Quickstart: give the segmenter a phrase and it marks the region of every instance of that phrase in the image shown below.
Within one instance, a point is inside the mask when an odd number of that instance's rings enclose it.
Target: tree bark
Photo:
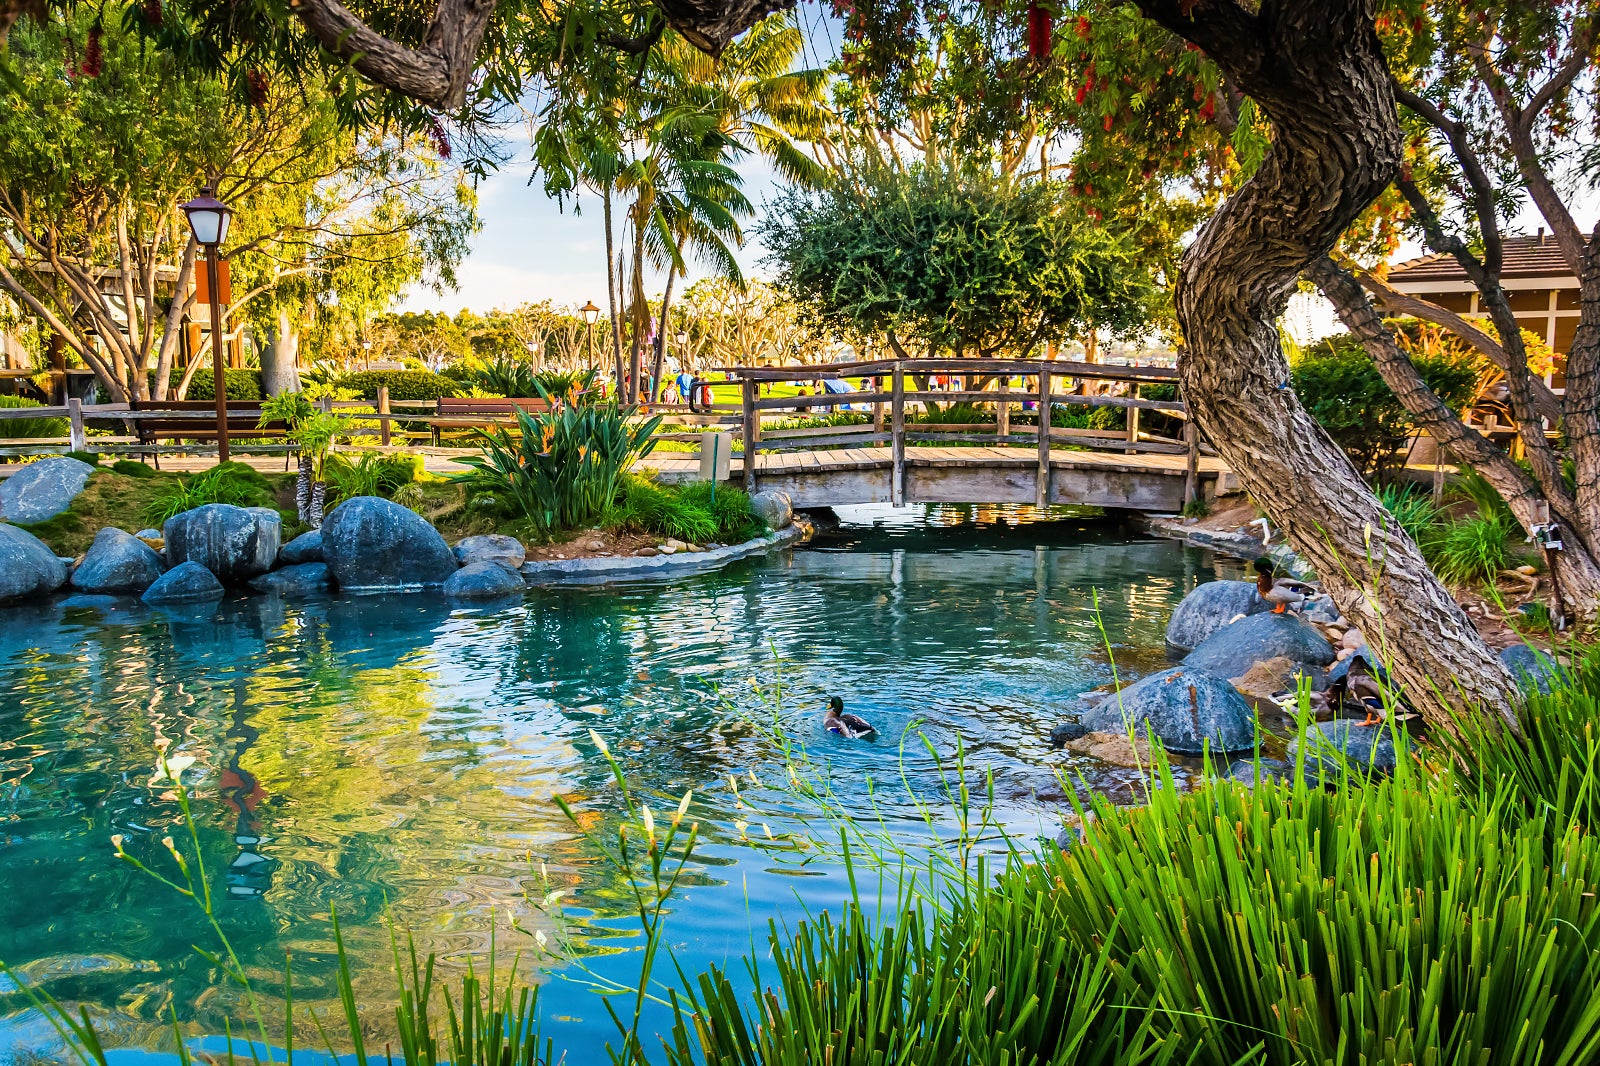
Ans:
[[[1581,275],[1580,320],[1568,353],[1565,427],[1577,472],[1576,500],[1579,517],[1592,529],[1600,530],[1600,477],[1594,473],[1600,470],[1600,224],[1588,242]]]
[[[1525,531],[1539,522],[1538,505],[1545,502],[1555,520],[1567,529],[1573,528],[1574,516],[1559,510],[1555,503],[1546,500],[1537,483],[1498,446],[1469,427],[1430,389],[1371,304],[1356,277],[1325,256],[1308,266],[1305,276],[1319,287],[1334,305],[1344,325],[1361,340],[1383,378],[1419,427],[1425,429],[1440,447],[1467,462],[1499,492]],[[1581,542],[1571,538],[1563,551],[1553,553],[1556,575],[1564,600],[1584,623],[1600,617],[1600,567]]]
[[[296,366],[298,353],[299,335],[286,311],[279,311],[260,358],[263,391],[269,397],[288,392],[297,392],[301,389]]]
[[[615,379],[615,397],[618,403],[623,402],[624,377],[619,310],[617,304],[617,276],[614,245],[614,231],[612,207],[612,189],[609,184],[603,192],[603,217],[606,248],[608,291],[608,310],[612,336]]]
[[[1374,0],[1280,0],[1255,13],[1233,0],[1138,0],[1145,14],[1203,49],[1273,123],[1273,145],[1257,171],[1208,221],[1181,262],[1174,304],[1186,342],[1179,377],[1192,414],[1257,501],[1315,570],[1343,613],[1357,622],[1412,703],[1431,722],[1448,728],[1455,708],[1466,702],[1505,717],[1515,692],[1510,675],[1404,534],[1392,526],[1374,494],[1293,393],[1276,323],[1302,270],[1326,254],[1356,217],[1394,179],[1403,144],[1388,73],[1374,26]]]

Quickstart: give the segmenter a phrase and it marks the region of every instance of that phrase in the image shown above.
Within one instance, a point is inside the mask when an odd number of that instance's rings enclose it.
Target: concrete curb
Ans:
[[[520,570],[525,582],[531,587],[675,578],[715,570],[730,563],[791,546],[804,536],[801,526],[792,524],[784,529],[740,544],[726,546],[702,552],[645,557],[633,556],[592,558],[524,563]]]

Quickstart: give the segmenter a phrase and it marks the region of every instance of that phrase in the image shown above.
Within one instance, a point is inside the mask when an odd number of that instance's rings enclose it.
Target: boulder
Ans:
[[[1330,625],[1336,623],[1342,616],[1331,596],[1325,593],[1320,593],[1308,598],[1300,613],[1306,620],[1324,625]]]
[[[1234,688],[1248,701],[1259,710],[1277,706],[1273,698],[1279,693],[1296,691],[1300,677],[1307,673],[1307,668],[1281,655],[1254,663],[1243,675],[1229,679]]]
[[[17,526],[0,523],[0,603],[12,603],[43,597],[60,588],[67,580],[67,566],[38,538]]]
[[[1064,747],[1069,743],[1085,736],[1090,731],[1080,722],[1068,721],[1060,724],[1052,729],[1050,737],[1052,747],[1058,749]]]
[[[209,570],[198,562],[186,561],[178,564],[154,582],[142,596],[144,602],[154,605],[200,603],[222,598],[224,594],[223,586]]]
[[[1269,780],[1283,782],[1292,780],[1293,766],[1287,761],[1262,757],[1259,761],[1241,760],[1233,762],[1228,768],[1226,777],[1252,787],[1262,781]]]
[[[409,590],[442,585],[459,567],[444,538],[428,522],[414,512],[392,501],[371,496],[353,498],[338,505],[323,523],[323,557],[339,587],[347,591]]]
[[[162,534],[161,530],[150,528],[144,528],[133,535],[142,540],[162,540]]]
[[[66,510],[84,487],[95,467],[76,459],[65,456],[51,456],[26,465],[16,473],[0,482],[0,516],[10,522],[35,523],[44,521]]]
[[[513,570],[520,568],[526,560],[526,549],[520,541],[513,537],[496,534],[468,536],[455,545],[453,553],[457,561],[463,566],[481,562],[497,563]]]
[[[1530,694],[1535,692],[1548,695],[1551,691],[1552,681],[1560,681],[1561,669],[1551,656],[1524,644],[1508,646],[1498,654],[1524,692]]]
[[[294,538],[282,547],[278,556],[278,565],[289,566],[315,562],[323,562],[323,539],[321,530],[313,530]]]
[[[1083,717],[1083,725],[1092,731],[1124,734],[1142,725],[1142,732],[1158,737],[1170,752],[1193,755],[1201,754],[1208,742],[1212,751],[1251,751],[1256,741],[1256,723],[1254,711],[1231,685],[1207,672],[1184,665],[1151,675],[1108,697]]]
[[[1080,737],[1065,744],[1067,750],[1093,758],[1109,765],[1137,769],[1147,770],[1154,764],[1148,741],[1143,738],[1131,740],[1127,732],[1098,731],[1087,732]]]
[[[1331,645],[1313,625],[1290,614],[1259,613],[1219,629],[1195,647],[1183,661],[1185,666],[1206,671],[1223,680],[1244,676],[1255,663],[1283,656],[1298,667],[1322,667],[1334,662],[1335,654]]]
[[[752,511],[773,530],[782,530],[793,522],[793,509],[792,498],[784,490],[770,489],[755,493],[750,498]]]
[[[162,529],[168,563],[175,566],[185,562],[195,562],[206,568],[224,585],[238,585],[270,570],[278,558],[282,534],[282,521],[277,512],[264,508],[243,508],[226,504],[207,504],[169,518]]]
[[[166,568],[160,556],[142,540],[120,529],[106,526],[98,532],[91,546],[72,574],[70,580],[72,587],[86,593],[123,594],[141,594],[164,573]]]
[[[1396,747],[1388,723],[1364,725],[1353,719],[1338,719],[1317,724],[1314,732],[1308,732],[1305,738],[1312,745],[1306,750],[1305,766],[1308,779],[1332,782],[1340,778],[1342,771],[1336,752],[1341,752],[1353,771],[1364,771],[1370,769],[1381,774],[1393,773],[1397,765]],[[1301,743],[1298,737],[1288,747],[1288,761],[1292,765],[1296,762]]]
[[[308,595],[329,591],[332,584],[330,571],[324,562],[307,562],[284,567],[252,579],[248,584],[252,590],[265,593],[273,593],[283,596]]]
[[[468,564],[450,576],[444,583],[443,591],[448,598],[476,600],[498,599],[522,595],[527,587],[524,580],[518,572],[496,562],[480,561]]]
[[[1254,582],[1223,580],[1201,584],[1187,595],[1173,612],[1166,631],[1166,641],[1170,647],[1186,652],[1191,651],[1211,635],[1241,615],[1249,616],[1270,610],[1270,605],[1260,597]]]

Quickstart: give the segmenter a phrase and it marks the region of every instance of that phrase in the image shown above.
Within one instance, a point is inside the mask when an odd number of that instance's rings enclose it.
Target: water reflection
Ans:
[[[63,999],[98,1005],[122,1045],[159,1046],[168,1003],[197,1031],[218,1033],[239,1003],[190,945],[213,948],[190,905],[113,860],[108,839],[117,832],[143,861],[160,865],[179,817],[170,788],[152,780],[157,747],[191,756],[203,853],[223,923],[262,992],[281,996],[281,959],[294,955],[297,1001],[332,1006],[332,910],[338,910],[362,995],[379,1004],[392,995],[385,915],[398,914],[448,970],[483,952],[508,910],[531,931],[546,921],[524,901],[539,865],[585,909],[582,936],[625,976],[634,946],[622,891],[550,800],[563,795],[589,828],[604,829],[618,810],[615,786],[588,735],[601,734],[643,794],[667,798],[693,787],[706,844],[679,906],[694,916],[676,929],[680,957],[689,969],[736,958],[776,913],[837,904],[843,874],[827,859],[794,865],[740,843],[727,778],[772,772],[779,753],[754,719],[770,717],[822,759],[844,799],[865,801],[867,781],[909,842],[924,830],[902,782],[898,738],[914,728],[933,742],[906,745],[905,781],[921,789],[961,744],[974,770],[998,775],[1006,822],[1020,832],[1052,831],[1060,799],[1050,773],[1078,758],[1048,749],[1047,731],[1076,693],[1161,664],[1164,620],[1182,594],[1221,565],[1209,555],[1081,519],[1029,525],[1015,509],[980,509],[923,523],[894,512],[866,516],[809,549],[672,584],[542,591],[499,609],[454,610],[438,596],[231,599],[195,610],[147,610],[122,602],[0,612],[0,953]],[[605,1036],[604,1012],[590,995],[558,982],[548,990],[557,1041],[590,1062]],[[886,734],[879,745],[832,744],[819,725],[827,694],[838,693]],[[1,998],[0,1047],[34,1046],[38,1019]],[[768,700],[775,681],[783,685],[781,708]]]

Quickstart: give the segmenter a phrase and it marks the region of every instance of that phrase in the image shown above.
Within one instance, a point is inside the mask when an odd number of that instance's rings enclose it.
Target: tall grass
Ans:
[[[1462,584],[1478,581],[1489,582],[1513,563],[1513,550],[1508,541],[1519,527],[1514,519],[1500,515],[1477,515],[1439,526],[1425,536],[1421,544],[1424,555],[1437,575],[1447,583]]]
[[[220,503],[243,507],[272,507],[275,501],[270,486],[262,474],[245,464],[231,462],[213,467],[203,472],[156,483],[145,509],[146,520],[158,525],[178,514],[206,504]]]
[[[752,509],[748,495],[735,486],[696,482],[680,486],[666,486],[644,477],[630,474],[624,478],[617,504],[604,516],[603,523],[612,528],[645,532],[695,543],[711,542],[736,543],[761,535],[767,528]]]
[[[1407,535],[1416,543],[1420,544],[1432,536],[1440,522],[1440,514],[1430,495],[1415,486],[1390,484],[1379,487],[1378,496],[1384,508]]]
[[[68,419],[62,417],[36,417],[0,420],[0,437],[11,438],[43,438],[66,437],[69,431]],[[42,407],[41,403],[26,397],[7,395],[0,395],[0,409],[20,409]]]

